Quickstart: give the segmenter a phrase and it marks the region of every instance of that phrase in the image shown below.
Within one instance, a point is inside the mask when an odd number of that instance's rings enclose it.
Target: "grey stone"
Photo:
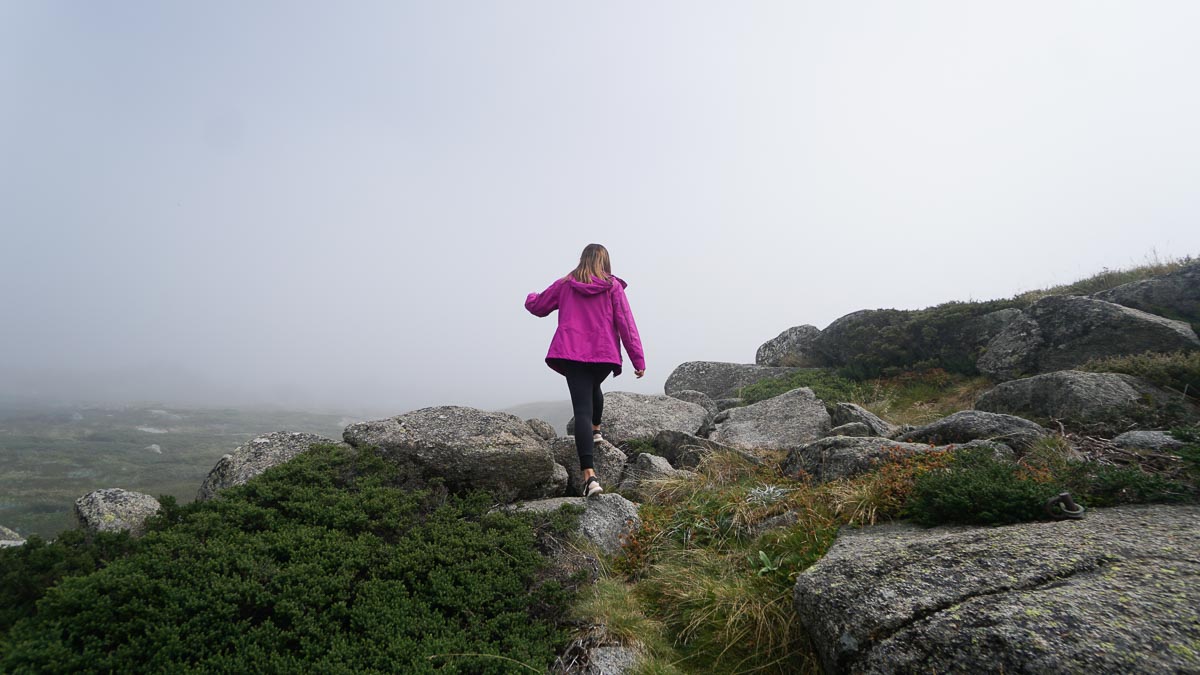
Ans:
[[[607,488],[616,485],[622,476],[627,459],[627,455],[608,441],[603,440],[594,443],[593,456],[593,468],[603,487]],[[568,476],[566,494],[570,496],[581,496],[582,472],[574,437],[555,438],[549,445],[554,461],[566,468]]]
[[[720,410],[715,400],[703,392],[695,390],[683,390],[668,394],[673,398],[700,405],[705,408],[710,416],[715,416]]]
[[[567,504],[584,507],[585,511],[580,517],[578,533],[608,555],[619,553],[627,536],[638,531],[641,524],[637,511],[638,505],[615,493],[605,492],[591,498],[571,497],[521,502],[504,507],[507,511],[544,513],[555,511]]]
[[[996,440],[1015,448],[1027,449],[1037,441],[1050,435],[1046,429],[1034,422],[1012,415],[971,410],[954,413],[917,429],[898,436],[897,440],[905,442],[930,443],[939,445],[968,442],[974,440]]]
[[[335,440],[308,433],[281,431],[266,434],[253,439],[220,459],[204,480],[195,499],[201,501],[213,498],[220,490],[245,483],[270,468],[284,463],[307,451],[313,444],[340,444]]]
[[[1124,449],[1144,449],[1159,452],[1170,452],[1182,448],[1185,444],[1166,431],[1148,430],[1136,430],[1123,433],[1112,439],[1114,444]]]
[[[1002,383],[982,394],[975,404],[977,410],[1015,415],[1040,420],[1059,420],[1071,426],[1092,428],[1096,430],[1125,429],[1151,419],[1172,402],[1180,402],[1186,415],[1186,403],[1178,396],[1162,390],[1139,378],[1125,374],[1099,373],[1064,370]]]
[[[1050,296],[1034,302],[1025,312],[1025,316],[1011,323],[988,343],[987,350],[976,363],[980,371],[1000,380],[1013,379],[1024,375],[1070,369],[1094,359],[1142,353],[1200,349],[1200,340],[1189,324],[1094,298],[1079,296]]]
[[[15,531],[0,525],[0,548],[20,546],[25,543],[25,538]]]
[[[661,430],[675,430],[694,434],[704,429],[710,421],[710,416],[703,406],[664,395],[649,395],[626,392],[611,392],[605,394],[601,431],[603,438],[615,444],[621,444],[636,440],[648,440]],[[568,433],[574,433],[574,417],[568,424]]]
[[[540,419],[535,418],[531,418],[525,421],[534,432],[538,436],[544,440],[551,440],[557,437],[557,433],[554,428],[550,423]]]
[[[818,652],[826,673],[1004,672],[1009,673],[1151,673],[1200,671],[1200,622],[1197,615],[1200,594],[1200,506],[1129,506],[1089,511],[1085,520],[1030,523],[1000,527],[939,527],[926,530],[903,524],[842,530],[827,555],[799,576],[793,593],[796,611]]]
[[[1192,262],[1177,270],[1168,274],[1144,280],[1131,282],[1112,289],[1095,293],[1091,297],[1158,315],[1186,320],[1195,324],[1200,322],[1200,260]]]
[[[430,477],[440,477],[451,490],[487,489],[501,500],[539,496],[554,479],[554,463],[547,443],[520,418],[510,414],[457,406],[441,406],[426,408],[390,418],[352,424],[345,429],[343,439],[353,447],[378,446],[385,458]]]
[[[536,491],[536,495],[540,498],[553,498],[567,496],[570,477],[566,468],[559,463],[555,463],[549,480],[545,483]]]
[[[790,527],[800,521],[797,511],[786,511],[784,513],[768,518],[757,524],[752,529],[751,535],[756,537],[765,532],[775,529]]]
[[[160,508],[159,502],[151,496],[118,488],[108,488],[91,492],[77,499],[74,504],[75,515],[81,527],[98,532],[107,532],[128,531],[133,536],[140,536],[144,531],[146,519],[155,514]]]
[[[796,477],[806,475],[816,483],[820,483],[857,476],[875,469],[883,463],[933,451],[950,451],[981,447],[989,447],[1000,457],[1012,457],[1012,450],[1002,443],[975,441],[958,445],[936,446],[923,443],[908,443],[880,437],[862,437],[834,436],[821,439],[790,451],[781,467],[785,475]]]
[[[833,436],[870,437],[875,437],[878,435],[867,425],[860,422],[850,422],[830,429],[826,436]]]
[[[841,366],[850,361],[861,347],[861,335],[868,333],[875,334],[904,321],[912,314],[908,311],[889,309],[865,309],[849,313],[833,321],[817,336],[811,347],[821,366]]]
[[[633,648],[617,645],[607,645],[590,648],[587,653],[586,675],[625,675],[632,672],[638,663],[638,654]]]
[[[756,365],[779,367],[812,367],[820,365],[813,353],[813,344],[822,331],[811,325],[802,325],[787,329],[758,348],[755,361]]]
[[[680,469],[695,469],[704,457],[713,452],[735,453],[754,464],[762,464],[763,460],[745,451],[708,439],[680,432],[662,431],[655,435],[653,445],[657,452],[662,456],[674,467]]]
[[[618,488],[624,494],[635,500],[642,501],[648,499],[651,493],[653,482],[669,478],[690,478],[695,477],[694,472],[685,470],[676,469],[663,457],[647,453],[640,453],[626,464]]]
[[[792,449],[823,436],[831,427],[830,418],[823,403],[815,397],[811,389],[803,387],[751,405],[732,409],[721,413],[727,416],[710,437],[715,441],[745,450],[766,449]]]
[[[900,431],[897,426],[887,422],[859,405],[845,402],[840,402],[835,404],[830,412],[831,423],[838,426],[853,423],[863,423],[872,431],[870,435],[882,437],[892,437]]]
[[[682,363],[669,376],[663,388],[668,395],[685,390],[701,391],[714,399],[735,398],[740,396],[739,389],[766,379],[786,376],[800,369],[796,368],[759,366],[760,365],[705,361],[695,361]]]
[[[743,400],[740,398],[722,398],[715,401],[718,409],[718,412],[727,410],[731,408],[738,407],[743,405]]]

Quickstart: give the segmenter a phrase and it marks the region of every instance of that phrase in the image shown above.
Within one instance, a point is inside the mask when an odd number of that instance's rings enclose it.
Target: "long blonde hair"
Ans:
[[[581,254],[579,264],[568,276],[581,283],[591,283],[594,279],[605,280],[612,276],[610,258],[607,249],[602,245],[593,243],[586,246]]]

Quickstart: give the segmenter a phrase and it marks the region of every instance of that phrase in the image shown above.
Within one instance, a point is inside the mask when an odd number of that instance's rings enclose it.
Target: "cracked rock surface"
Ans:
[[[1035,523],[998,527],[943,527],[923,529],[907,525],[890,525],[843,531],[825,557],[798,577],[794,592],[795,607],[828,673],[985,672],[1200,672],[1200,506],[1155,505],[1093,510],[1084,520]]]

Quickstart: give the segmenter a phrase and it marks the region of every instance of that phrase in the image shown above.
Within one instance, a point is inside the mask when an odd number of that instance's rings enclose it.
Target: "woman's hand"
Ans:
[[[635,374],[636,378],[641,378],[645,375],[645,370],[635,370]]]

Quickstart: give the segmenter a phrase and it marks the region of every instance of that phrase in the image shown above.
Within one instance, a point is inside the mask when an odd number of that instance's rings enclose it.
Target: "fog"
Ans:
[[[1200,254],[1200,88],[1195,86],[1200,5],[1193,2],[547,2],[116,2],[5,2],[0,14],[0,397],[115,402],[138,401],[216,405],[270,404],[318,410],[395,412],[450,402],[487,408],[567,397],[563,380],[542,362],[556,323],[526,313],[523,298],[571,270],[586,243],[606,244],[627,291],[646,348],[647,376],[635,381],[630,367],[606,388],[657,394],[674,366],[690,359],[752,362],[758,345],[794,324],[819,326],[859,308],[917,308],[945,301],[1002,297],[1162,256]]]

